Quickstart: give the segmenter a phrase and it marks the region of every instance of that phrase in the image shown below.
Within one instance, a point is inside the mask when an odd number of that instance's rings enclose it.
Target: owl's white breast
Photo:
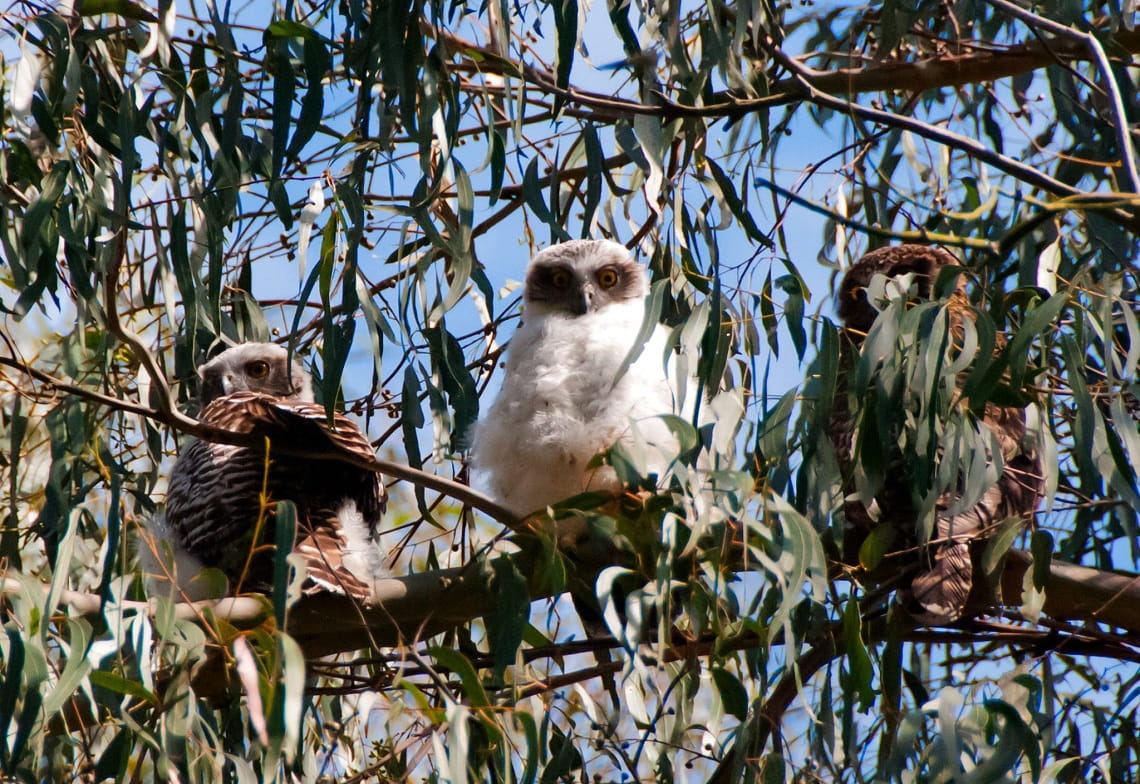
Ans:
[[[647,419],[673,411],[673,398],[664,361],[668,330],[660,326],[650,337],[637,361],[619,378],[620,368],[633,346],[644,316],[644,301],[639,299],[576,317],[553,314],[530,315],[511,340],[503,383],[498,397],[476,430],[475,465],[488,473],[492,492],[500,501],[522,515],[590,489],[601,489],[586,468],[591,458],[630,433],[630,419],[643,421],[638,430],[660,431],[658,437],[669,437],[658,419]]]

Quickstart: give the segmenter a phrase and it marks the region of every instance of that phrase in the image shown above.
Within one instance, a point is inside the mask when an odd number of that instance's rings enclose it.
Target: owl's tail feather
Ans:
[[[378,544],[369,536],[368,527],[353,501],[345,500],[336,511],[334,525],[312,526],[310,530],[303,530],[293,550],[304,558],[310,585],[304,589],[307,594],[327,590],[344,594],[368,603],[375,599],[376,582],[390,575],[383,566]]]
[[[917,620],[930,625],[939,625],[953,622],[963,615],[973,583],[973,568],[969,543],[986,532],[1006,516],[1008,503],[1001,485],[996,483],[985,491],[974,506],[954,516],[943,513],[938,516],[936,536],[929,545],[933,562],[929,570],[918,573],[911,585],[912,596],[925,611],[915,615]]]
[[[912,582],[911,589],[914,598],[924,611],[916,615],[916,619],[926,624],[937,625],[953,622],[961,616],[972,586],[972,565],[969,546],[964,541],[954,541],[942,545],[937,551],[930,569],[917,575]]]

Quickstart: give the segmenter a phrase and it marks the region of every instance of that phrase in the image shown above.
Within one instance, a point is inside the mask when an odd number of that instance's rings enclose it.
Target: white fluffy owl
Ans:
[[[659,325],[648,338],[635,362],[622,372],[627,357],[638,347],[638,336],[646,315],[647,275],[625,247],[612,241],[573,240],[547,248],[534,257],[526,272],[523,321],[510,342],[505,374],[499,395],[475,432],[474,465],[487,474],[492,495],[511,510],[522,516],[586,491],[621,491],[621,486],[611,468],[590,468],[591,458],[619,442],[646,447],[648,472],[662,472],[668,459],[677,452],[676,439],[659,415],[675,413],[685,416],[684,403],[670,379],[668,328]]]

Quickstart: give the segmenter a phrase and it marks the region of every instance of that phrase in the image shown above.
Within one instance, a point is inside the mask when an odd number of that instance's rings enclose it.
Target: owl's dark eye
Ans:
[[[270,367],[268,362],[260,360],[256,360],[247,364],[246,368],[246,372],[251,378],[258,379],[264,378],[269,375]]]
[[[551,284],[555,287],[561,289],[569,288],[572,282],[572,276],[570,272],[564,269],[556,269],[551,272],[550,279]]]
[[[604,289],[610,288],[617,284],[619,277],[617,270],[611,267],[604,267],[597,273],[596,278],[599,285]]]

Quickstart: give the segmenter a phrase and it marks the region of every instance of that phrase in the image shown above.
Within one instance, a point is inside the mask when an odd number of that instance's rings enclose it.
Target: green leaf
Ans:
[[[472,707],[486,707],[491,704],[487,694],[474,668],[467,657],[455,650],[439,647],[433,647],[428,650],[429,655],[434,659],[438,667],[458,674],[463,685],[463,691],[467,700]]]
[[[282,715],[284,735],[276,741],[287,762],[293,761],[296,752],[300,750],[300,741],[303,729],[302,720],[305,710],[305,687],[307,668],[303,653],[295,641],[287,635],[283,634],[277,637],[281,666]]]
[[[43,708],[46,715],[52,715],[58,712],[67,700],[76,694],[92,669],[92,665],[88,660],[86,654],[92,631],[90,624],[86,620],[68,618],[67,622],[69,650],[64,668],[43,702]]]
[[[749,701],[747,691],[738,678],[726,669],[718,666],[710,667],[710,673],[726,713],[735,717],[743,722],[747,718]]]
[[[528,625],[530,602],[526,581],[518,570],[514,560],[506,557],[498,557],[491,562],[492,575],[491,579],[492,611],[485,617],[494,665],[494,681],[501,684],[506,668],[514,665],[517,653]]]
[[[10,698],[10,689],[22,694],[23,703],[16,718],[15,733],[8,725],[0,745],[0,750],[7,750],[5,770],[12,770],[19,764],[24,754],[26,745],[36,730],[42,726],[42,700],[41,687],[48,677],[48,670],[43,651],[38,645],[36,638],[28,639],[29,647],[22,638],[18,643],[13,639],[14,631],[8,631],[12,663],[23,665],[16,668],[13,676],[9,677],[7,671],[0,694],[1,704],[5,704]],[[8,720],[13,716],[14,710],[3,714]]]
[[[8,654],[4,662],[3,679],[0,683],[0,769],[9,770],[11,760],[8,743],[10,722],[14,717],[17,700],[20,694],[24,667],[25,647],[19,631],[10,628],[6,633],[8,637]]]
[[[404,437],[404,447],[412,467],[418,468],[422,466],[418,436],[418,431],[425,423],[425,418],[419,400],[419,396],[421,388],[420,381],[414,367],[410,365],[405,368],[401,396],[400,414]]]
[[[1052,330],[1054,323],[1069,300],[1069,292],[1063,290],[1053,295],[1042,304],[1028,311],[1020,328],[1009,343],[1005,353],[1009,358],[1009,365],[1011,373],[1011,384],[1016,388],[1022,385],[1029,355],[1029,346],[1039,335]]]
[[[296,90],[294,73],[286,39],[271,39],[267,44],[264,66],[266,73],[273,75],[273,99],[271,128],[272,134],[272,175],[275,180],[280,177],[285,159],[292,115],[292,105]]]
[[[479,405],[479,395],[473,376],[467,368],[461,345],[444,327],[441,321],[438,326],[425,329],[424,334],[427,339],[434,371],[440,379],[449,404],[454,414],[450,436],[453,444],[465,445],[469,430],[478,417]]]
[[[93,687],[109,690],[115,693],[134,697],[151,705],[158,706],[159,701],[156,695],[137,681],[124,678],[114,673],[100,670],[89,673],[89,679]]]
[[[1013,543],[1024,527],[1024,521],[1018,517],[1004,519],[998,524],[996,532],[992,534],[987,541],[981,562],[983,572],[987,575],[995,575],[1004,562],[1005,557]]]
[[[778,357],[779,345],[777,329],[778,325],[776,317],[773,296],[773,288],[771,270],[769,269],[760,293],[754,303],[761,316],[761,321],[767,337],[768,344],[773,353],[773,356]]]
[[[575,49],[578,43],[578,5],[576,0],[553,0],[551,4],[554,17],[556,45],[555,50],[555,66],[556,86],[563,91],[569,87]],[[552,113],[558,116],[566,102],[565,95],[559,94],[555,96]]]
[[[292,501],[280,499],[276,502],[276,516],[274,524],[274,570],[273,575],[274,589],[272,597],[277,628],[284,630],[287,610],[288,590],[292,569],[286,558],[292,553],[296,535],[297,521],[296,508]]]
[[[744,230],[746,236],[752,241],[766,248],[772,248],[772,241],[760,230],[751,214],[742,202],[732,181],[720,166],[711,158],[706,158],[704,162],[707,166],[715,184],[714,192],[718,199],[731,213]]]
[[[82,0],[77,5],[77,10],[80,16],[99,16],[105,14],[114,14],[124,18],[152,23],[159,22],[158,18],[145,7],[129,0]]]
[[[538,219],[550,228],[552,234],[559,242],[572,239],[553,215],[545,199],[540,181],[538,170],[540,158],[536,155],[528,165],[524,174],[522,192],[527,205]]]
[[[873,682],[873,669],[871,659],[863,640],[861,628],[862,622],[860,606],[856,598],[853,594],[845,605],[843,616],[843,638],[848,670],[848,678],[847,689],[853,689],[859,696],[859,711],[866,712],[875,701],[876,689]]]
[[[803,323],[804,311],[804,292],[800,281],[792,275],[785,275],[775,279],[775,285],[787,295],[784,304],[784,310],[785,324],[791,336],[798,359],[802,361],[806,350],[807,336]]]
[[[596,127],[592,124],[587,124],[582,132],[582,139],[585,150],[587,174],[586,179],[586,194],[583,207],[582,228],[582,235],[585,239],[590,235],[602,196],[602,181],[606,177],[605,166],[605,158],[598,135]]]
[[[552,734],[550,738],[549,747],[551,760],[543,771],[540,780],[541,784],[552,784],[567,776],[570,772],[581,768],[583,764],[583,758],[581,754],[575,747],[573,743],[557,725],[551,725]]]
[[[878,568],[886,554],[890,553],[895,537],[895,529],[890,525],[878,525],[870,532],[859,547],[859,563],[864,569],[871,571]]]
[[[94,769],[94,778],[99,781],[107,780],[122,781],[127,779],[127,769],[131,759],[130,750],[137,735],[129,728],[125,727],[114,735],[113,739],[104,748]]]
[[[988,700],[983,703],[986,710],[1002,718],[1000,733],[997,742],[988,758],[981,762],[963,781],[988,783],[1006,780],[1006,774],[1012,771],[1023,753],[1029,758],[1031,779],[1036,781],[1041,769],[1040,749],[1035,733],[1022,719],[1016,708],[1003,701],[997,700]]]
[[[278,19],[271,22],[265,30],[265,37],[267,41],[274,41],[283,39],[296,38],[306,40],[318,36],[310,27],[290,19]]]
[[[26,247],[30,247],[29,240],[40,236],[43,225],[58,209],[58,203],[62,196],[72,167],[70,161],[62,160],[53,163],[51,170],[44,180],[40,194],[27,209],[24,215],[22,235]]]
[[[538,729],[534,716],[524,711],[516,711],[512,713],[515,723],[522,726],[525,739],[525,754],[523,772],[519,779],[520,784],[534,784],[537,774],[541,750],[539,743],[539,736]]]
[[[332,67],[332,60],[325,43],[321,37],[314,34],[305,37],[303,47],[304,67],[307,85],[306,91],[302,98],[296,127],[285,155],[289,157],[299,157],[305,146],[314,135],[323,120],[324,110],[324,79],[326,74]]]
[[[493,206],[498,200],[501,194],[506,166],[506,155],[504,137],[498,130],[489,133],[490,149],[490,192],[488,198],[488,206]]]

